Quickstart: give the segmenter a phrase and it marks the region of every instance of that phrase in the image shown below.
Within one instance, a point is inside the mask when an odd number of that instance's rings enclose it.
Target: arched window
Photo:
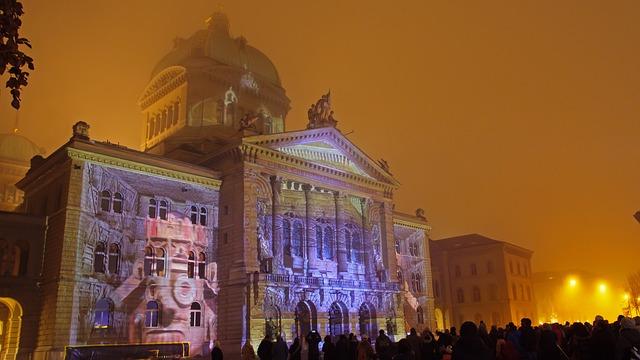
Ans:
[[[282,232],[283,230],[283,237],[284,247],[287,254],[290,255],[292,254],[291,243],[291,224],[289,220],[287,219],[283,219]]]
[[[323,259],[323,233],[322,228],[320,225],[316,225],[316,254],[318,259]]]
[[[295,221],[293,225],[292,242],[291,247],[292,245],[292,251],[293,255],[299,256],[303,256],[303,240],[304,232],[303,227],[300,221]]]
[[[191,206],[190,211],[190,219],[192,224],[197,224],[198,218],[198,208],[195,206]]]
[[[470,267],[471,275],[476,276],[478,274],[477,271],[477,267],[475,263],[472,263]]]
[[[179,102],[177,102],[173,104],[173,125],[175,125],[178,123],[179,113]]]
[[[104,273],[105,271],[105,253],[106,247],[104,243],[100,242],[96,246],[94,254],[94,272],[99,273]]]
[[[201,207],[200,210],[199,218],[200,220],[200,225],[205,226],[207,225],[207,210],[205,207]]]
[[[353,260],[352,255],[352,236],[350,231],[349,230],[345,230],[345,239],[346,253],[347,261],[350,262]]]
[[[112,321],[113,303],[110,299],[106,298],[101,298],[96,302],[94,312],[94,328],[107,328],[112,325]]]
[[[473,290],[473,301],[475,302],[479,302],[481,301],[481,297],[480,290],[478,287],[474,287]]]
[[[152,247],[147,247],[145,248],[144,269],[144,273],[146,276],[153,275],[154,252]]]
[[[332,260],[334,257],[334,232],[332,227],[328,226],[327,226],[324,231],[323,252],[324,258],[328,260]]]
[[[168,206],[168,205],[167,201],[163,200],[161,200],[159,204],[159,215],[160,219],[165,220],[167,220]]]
[[[514,274],[513,264],[512,261],[509,261],[509,267],[511,276],[512,275]]]
[[[414,292],[416,292],[416,275],[415,273],[411,273],[411,290]]]
[[[360,234],[356,229],[352,234],[352,247],[353,255],[352,257],[353,261],[359,264],[362,264],[363,262],[362,250],[362,246]]]
[[[190,313],[190,326],[193,327],[200,327],[201,325],[201,316],[202,318],[201,306],[199,303],[195,302],[191,304]]]
[[[149,139],[152,137],[154,129],[153,131],[153,128],[154,124],[152,119],[150,117],[149,119],[149,114],[147,114],[148,119],[147,122],[147,139]]]
[[[108,264],[108,269],[110,274],[117,274],[119,270],[120,251],[120,247],[118,246],[119,245],[114,243],[109,245]]]
[[[121,193],[117,192],[114,194],[113,201],[113,211],[116,213],[122,213],[123,207],[123,197]]]
[[[459,288],[456,292],[457,302],[460,303],[464,303],[465,301],[464,297],[464,293],[463,289]]]
[[[422,291],[422,278],[420,273],[416,273],[416,292],[421,293]]]
[[[418,306],[416,310],[417,316],[417,323],[420,324],[424,324],[424,312],[422,307],[420,306]]]
[[[206,262],[206,257],[204,253],[200,251],[198,258],[198,277],[202,279],[206,278],[205,274]]]
[[[158,276],[165,276],[165,265],[166,261],[165,256],[165,250],[161,248],[156,248],[155,255],[155,275]]]
[[[145,317],[145,326],[151,328],[158,327],[159,323],[159,304],[155,301],[150,301],[146,304]]]
[[[105,190],[101,192],[101,198],[100,207],[102,211],[109,212],[111,209],[111,193],[107,190]]]
[[[155,199],[149,199],[148,213],[148,217],[151,218],[156,218],[157,214],[157,203]]]
[[[487,264],[487,272],[488,274],[492,274],[494,271],[494,266],[492,261],[488,261]]]
[[[194,278],[195,276],[195,253],[191,251],[188,256],[188,263],[187,272],[188,278]]]

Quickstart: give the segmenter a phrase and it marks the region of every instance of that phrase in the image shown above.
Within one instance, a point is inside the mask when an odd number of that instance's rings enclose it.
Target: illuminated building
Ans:
[[[30,140],[22,135],[15,129],[13,133],[0,134],[0,211],[14,211],[22,202],[23,193],[15,187],[15,183],[23,177],[29,168],[30,164],[30,160],[33,156],[42,154],[43,150]]]
[[[91,139],[87,123],[76,123],[72,139],[45,159],[34,157],[30,172],[17,185],[25,191],[24,210],[34,218],[45,218],[41,251],[42,264],[39,289],[41,308],[37,333],[23,331],[21,338],[30,337],[35,358],[60,358],[65,350],[76,353],[102,351],[98,344],[120,344],[118,351],[148,351],[136,344],[188,342],[190,355],[207,354],[212,340],[219,339],[228,358],[238,358],[241,347],[248,340],[256,346],[265,335],[282,333],[289,341],[314,329],[335,336],[350,332],[375,337],[379,328],[400,336],[412,326],[420,330],[435,324],[428,239],[429,226],[421,209],[411,216],[394,211],[393,193],[400,187],[385,161],[374,161],[338,130],[328,93],[309,109],[307,130],[286,131],[285,120],[289,105],[275,68],[268,58],[241,38],[231,38],[227,17],[217,12],[209,19],[208,28],[175,43],[175,48],[158,63],[139,101],[143,114],[142,152]],[[16,298],[7,288],[7,297]]]
[[[430,242],[431,254],[433,261],[433,273],[436,320],[438,327],[460,326],[463,321],[484,321],[487,325],[505,326],[509,321],[519,325],[521,318],[526,317],[536,321],[535,298],[532,283],[530,262],[532,251],[510,243],[496,240],[477,234],[470,234]]]

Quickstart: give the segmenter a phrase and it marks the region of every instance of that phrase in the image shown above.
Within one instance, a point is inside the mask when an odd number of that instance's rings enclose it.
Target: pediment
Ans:
[[[349,173],[393,185],[398,186],[399,184],[393,177],[380,163],[373,160],[336,129],[332,127],[321,128],[266,135],[260,135],[244,138],[244,142],[265,147],[325,167]]]

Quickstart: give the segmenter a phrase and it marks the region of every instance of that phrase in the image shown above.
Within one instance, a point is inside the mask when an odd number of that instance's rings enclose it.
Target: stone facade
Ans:
[[[433,273],[436,323],[438,328],[458,327],[465,321],[484,322],[488,325],[504,326],[508,322],[520,323],[521,318],[526,317],[536,321],[536,310],[531,273],[531,261],[532,251],[509,243],[491,239],[477,234],[471,234],[429,242],[433,261]]]

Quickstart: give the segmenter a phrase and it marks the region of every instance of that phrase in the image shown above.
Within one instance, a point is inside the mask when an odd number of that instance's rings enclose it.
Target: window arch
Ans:
[[[473,289],[473,301],[476,302],[480,302],[481,300],[481,296],[480,289],[476,286],[474,286]]]
[[[155,251],[155,267],[154,271],[156,276],[165,276],[166,254],[165,250],[162,248],[156,248]]]
[[[113,212],[116,213],[122,213],[123,209],[123,197],[121,193],[117,192],[114,194],[113,201]]]
[[[145,248],[144,269],[144,274],[148,276],[149,275],[153,275],[154,259],[154,252],[152,247],[147,247]]]
[[[460,303],[464,303],[465,301],[464,297],[464,293],[463,289],[459,288],[458,290],[457,288],[456,294],[457,302]]]
[[[207,225],[207,209],[204,207],[202,207],[201,206],[199,215],[200,225],[205,226]]]
[[[346,251],[347,261],[349,262],[353,261],[352,254],[352,236],[350,231],[349,230],[345,230],[345,239]]]
[[[292,237],[292,241],[291,246],[293,255],[298,256],[303,256],[303,242],[304,230],[301,221],[295,221],[293,225]]]
[[[113,302],[108,298],[101,298],[96,302],[94,312],[94,328],[107,328],[112,326],[112,322]]]
[[[192,251],[190,251],[188,257],[188,261],[187,272],[188,278],[194,278],[195,276],[195,253]]]
[[[157,203],[155,199],[149,199],[148,212],[148,217],[151,218],[156,218],[157,214]]]
[[[94,253],[94,272],[99,273],[104,273],[105,271],[105,255],[106,247],[105,243],[99,242],[96,246]]]
[[[206,278],[205,274],[206,266],[206,257],[204,253],[200,252],[198,256],[198,263],[197,261],[198,269],[198,277],[202,279]]]
[[[201,306],[198,302],[194,302],[191,304],[190,311],[190,326],[193,327],[200,327],[201,325],[201,321],[202,315]]]
[[[151,328],[158,327],[159,323],[159,306],[158,302],[154,301],[150,301],[146,304],[145,315],[145,326]]]
[[[108,190],[104,190],[101,192],[101,196],[100,207],[102,211],[109,212],[111,209],[111,194]]]
[[[118,244],[113,243],[109,245],[108,264],[108,269],[110,274],[117,274],[119,270],[120,250],[120,248]]]
[[[318,259],[323,259],[324,252],[323,231],[321,226],[320,225],[316,225],[316,237],[315,235],[316,241],[316,254]]]
[[[328,226],[327,226],[324,231],[323,252],[324,258],[330,260],[334,259],[333,253],[334,255],[334,232],[332,227]]]
[[[191,206],[190,211],[190,219],[192,224],[197,224],[198,218],[198,208],[195,206]]]
[[[166,200],[161,200],[159,203],[159,209],[158,214],[159,212],[159,218],[163,220],[167,220],[168,208],[168,204]]]
[[[416,292],[421,293],[422,291],[422,278],[420,273],[416,273]]]
[[[420,306],[418,306],[416,310],[417,316],[417,323],[420,324],[424,324],[424,312],[422,307]]]

